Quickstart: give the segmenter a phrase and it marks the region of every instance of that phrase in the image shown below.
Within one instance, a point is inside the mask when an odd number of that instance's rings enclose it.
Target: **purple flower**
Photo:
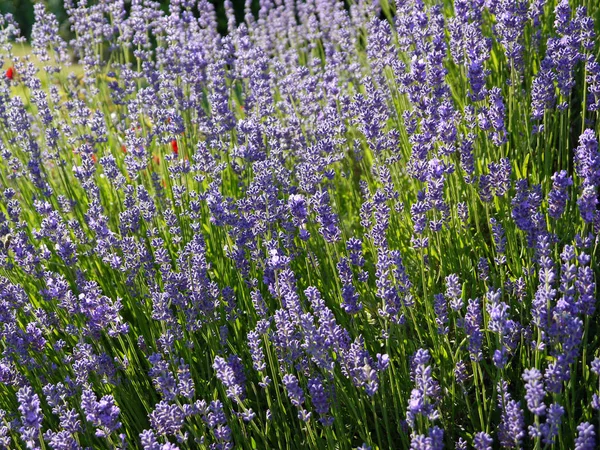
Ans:
[[[362,304],[359,300],[360,298],[353,284],[353,273],[349,263],[350,262],[346,257],[342,257],[336,266],[338,270],[339,277],[342,284],[342,298],[344,301],[342,305],[343,309],[349,314],[356,314],[362,310]]]
[[[461,167],[467,175],[465,176],[465,180],[468,184],[472,182],[472,176],[475,170],[475,166],[473,153],[473,149],[475,136],[470,133],[462,142],[459,149]]]
[[[156,405],[154,410],[149,416],[152,427],[159,435],[174,435],[180,431],[184,423],[185,415],[179,405],[175,404],[170,404],[164,401],[161,401]]]
[[[286,374],[283,378],[282,381],[285,387],[288,392],[288,395],[293,405],[300,407],[304,402],[304,394],[298,383],[298,379],[294,375],[290,374]]]
[[[443,335],[448,333],[448,325],[447,327],[448,320],[448,316],[447,305],[446,300],[443,294],[435,294],[434,297],[434,310],[436,314],[436,322],[438,334]]]
[[[557,220],[563,213],[569,198],[568,191],[569,186],[573,185],[573,181],[571,177],[567,176],[567,171],[563,170],[555,173],[552,177],[553,184],[552,185],[552,189],[548,195],[548,212],[551,217]]]
[[[468,446],[468,445],[467,441],[462,438],[459,438],[455,445],[455,450],[467,450]]]
[[[364,388],[366,393],[370,396],[374,396],[379,387],[379,379],[377,371],[377,364],[373,359],[365,348],[364,338],[360,335],[342,354],[342,370],[345,375],[350,378],[355,386]]]
[[[498,429],[498,438],[501,445],[505,448],[521,448],[521,444],[522,440],[525,436],[525,429],[524,413],[519,403],[512,399],[507,390],[509,385],[502,379],[498,384],[498,406],[501,412],[501,423]]]
[[[541,372],[535,368],[524,370],[522,378],[526,382],[525,386],[526,392],[525,398],[527,402],[528,409],[534,414],[538,416],[543,416],[546,410],[546,406],[544,403],[545,392]]]
[[[295,406],[299,409],[298,417],[303,421],[307,421],[310,417],[310,413],[309,413],[303,409],[303,406],[305,399],[304,393],[302,389],[299,385],[298,379],[294,375],[290,374],[285,374],[282,381],[286,389],[291,402]]]
[[[446,289],[446,298],[447,298],[451,308],[455,311],[459,311],[463,306],[462,293],[462,286],[458,277],[456,274],[452,274],[445,277]]]
[[[504,124],[505,120],[505,106],[501,90],[495,87],[490,90],[489,95],[490,106],[488,112],[488,118],[491,124],[493,131],[491,135],[492,141],[495,145],[499,146],[507,142],[507,132]],[[502,181],[496,185],[494,187],[502,192],[507,187],[502,185],[507,183],[506,177],[510,178],[510,171],[507,172],[509,173],[500,175]],[[503,169],[510,168],[510,164],[506,158],[501,164]]]
[[[583,185],[581,195],[577,202],[580,212],[581,216],[586,222],[591,223],[595,220],[597,213],[598,198],[595,186],[587,185]]]
[[[223,404],[218,400],[211,402],[208,408],[202,405],[201,412],[203,420],[213,432],[218,444],[214,448],[230,449],[234,448],[231,442],[231,431],[227,424],[227,420],[223,410]]]
[[[563,416],[565,411],[563,407],[557,403],[552,403],[547,411],[547,418],[545,423],[541,425],[541,429],[543,437],[543,441],[545,445],[550,445],[554,444],[555,438],[558,434],[561,422]]]
[[[498,223],[494,217],[490,218],[490,222],[492,226],[492,235],[496,251],[499,256],[495,259],[499,260],[505,252],[506,248],[506,240],[505,236],[504,229],[500,223]]]
[[[575,163],[577,174],[582,180],[582,192],[580,197],[577,202],[579,207],[582,218],[589,223],[593,222],[597,211],[596,207],[598,203],[597,192],[597,188],[600,181],[600,154],[598,150],[598,143],[592,129],[587,129],[579,136],[579,145],[575,152]]]
[[[548,235],[540,235],[537,244],[538,260],[540,267],[538,275],[539,280],[539,284],[532,303],[531,314],[533,319],[533,323],[542,330],[547,330],[549,323],[549,306],[556,296],[556,291],[554,284],[556,276],[554,267],[554,263],[550,255],[550,241]]]
[[[523,67],[523,38],[524,28],[528,18],[528,2],[522,1],[501,0],[497,5],[494,12],[497,18],[497,23],[495,28],[495,32],[499,37],[510,65],[517,71],[521,71]]]
[[[216,356],[212,367],[215,369],[217,378],[224,384],[227,389],[227,397],[239,401],[243,400],[245,396],[245,376],[243,370],[243,366],[240,358],[235,355],[231,355],[227,360],[219,356]]]
[[[481,175],[479,178],[479,194],[482,201],[487,203],[491,202],[493,198],[492,194],[491,183],[491,177],[488,175]]]
[[[82,448],[79,444],[76,439],[69,431],[63,430],[56,432],[51,431],[53,430],[47,430],[44,434],[44,438],[48,443],[51,448],[55,450],[79,450]]]
[[[590,403],[590,405],[593,409],[598,410],[600,410],[600,396],[596,393],[592,395],[592,399]]]
[[[588,90],[588,94],[589,98],[587,102],[587,111],[598,111],[600,108],[600,64],[593,57],[587,56],[586,65]]]
[[[317,413],[319,414],[321,422],[326,425],[331,423],[332,418],[327,417],[330,406],[330,395],[324,385],[323,380],[319,377],[313,377],[308,380],[308,389],[312,403]]]
[[[456,363],[456,365],[454,369],[454,375],[457,383],[462,384],[463,384],[468,380],[469,376],[466,363],[461,360]]]
[[[526,179],[517,180],[516,187],[517,191],[511,202],[513,207],[511,213],[512,218],[519,229],[527,233],[528,245],[532,248],[536,241],[537,237],[542,231],[545,226],[543,215],[539,211],[542,200],[541,187],[537,185],[530,188]]]
[[[253,362],[254,369],[258,371],[262,371],[266,369],[265,356],[263,351],[261,347],[261,338],[260,334],[255,331],[250,331],[248,334],[248,344]]]
[[[109,395],[104,396],[98,401],[95,394],[90,389],[85,389],[82,394],[81,402],[81,406],[85,414],[86,420],[97,427],[96,435],[100,437],[105,437],[121,427],[121,422],[118,421],[120,413],[120,409],[115,403],[113,396]]]
[[[587,129],[579,136],[579,145],[575,152],[575,163],[578,176],[584,180],[588,184],[596,185],[600,179],[600,154],[598,151],[598,143],[593,130]]]
[[[411,365],[412,369],[411,372],[415,385],[410,397],[407,412],[407,421],[410,427],[415,431],[417,416],[422,416],[427,419],[434,420],[438,418],[437,404],[439,399],[440,389],[438,382],[433,379],[432,374],[432,368],[429,364],[430,358],[429,351],[425,349],[419,349],[412,358]]]
[[[597,357],[591,362],[590,367],[592,372],[597,375],[600,376],[600,357]]]
[[[175,398],[177,389],[176,380],[167,362],[162,359],[161,355],[157,353],[149,356],[148,359],[152,366],[149,372],[150,377],[152,378],[153,384],[158,391],[168,402]]]
[[[193,379],[190,370],[189,365],[185,364],[183,359],[181,359],[177,374],[178,382],[178,394],[187,399],[192,400],[195,394],[195,388]]]
[[[428,435],[421,435],[411,434],[411,444],[410,446],[411,450],[442,450],[444,447],[443,437],[444,433],[442,429],[436,426],[429,429]]]
[[[508,158],[503,158],[497,163],[491,163],[488,165],[489,171],[490,186],[494,194],[498,197],[504,196],[510,188],[511,184],[511,177],[512,169],[511,164]]]
[[[484,432],[479,432],[474,435],[473,444],[475,450],[492,450],[493,440],[490,435]]]
[[[308,215],[307,202],[305,198],[301,195],[297,194],[292,194],[288,199],[288,205],[291,213],[294,218],[297,222],[296,225],[299,226],[304,223]]]
[[[353,265],[361,267],[365,264],[365,260],[362,253],[363,251],[362,245],[362,241],[356,238],[349,238],[346,244],[346,248],[350,254],[350,260]]]
[[[468,303],[467,310],[464,319],[464,328],[469,340],[469,352],[471,360],[477,362],[481,360],[482,356],[481,348],[483,343],[483,335],[481,330],[482,324],[482,314],[479,299],[470,299]]]
[[[531,99],[532,119],[537,120],[541,120],[544,116],[546,110],[553,107],[555,103],[555,87],[554,83],[556,76],[552,70],[553,66],[553,62],[549,56],[547,56],[542,60],[540,69],[534,78],[532,84]]]
[[[333,211],[330,205],[329,206],[330,198],[329,193],[324,190],[322,191],[317,191],[314,195],[311,201],[313,205],[313,207],[317,214],[317,222],[320,226],[319,230],[327,242],[333,243],[339,240],[341,236],[341,232],[338,226],[338,217]]]
[[[581,50],[581,44],[584,40],[581,35],[582,11],[578,9],[578,17],[571,21],[571,7],[568,0],[562,0],[555,8],[556,17],[554,24],[559,36],[558,38],[549,38],[547,44],[547,54],[552,61],[557,74],[557,83],[563,98],[568,98],[575,84],[574,75],[574,69],[578,62],[585,58]]]
[[[19,432],[22,438],[25,442],[28,448],[33,449],[39,448],[39,435],[42,425],[43,416],[38,395],[28,385],[20,389],[17,393],[17,399],[19,403],[18,409],[21,415],[21,428],[19,428]]]
[[[487,299],[487,310],[489,315],[488,326],[489,330],[499,334],[500,348],[494,354],[494,363],[497,367],[502,368],[506,365],[507,359],[508,346],[511,340],[511,334],[515,331],[516,325],[513,321],[508,318],[509,306],[505,303],[500,301],[501,292],[490,289],[486,295]]]
[[[592,450],[596,448],[596,443],[594,427],[593,425],[587,422],[583,422],[577,426],[578,435],[575,441],[575,450]]]
[[[487,73],[483,65],[483,61],[476,60],[469,65],[467,74],[471,88],[471,92],[469,92],[469,98],[473,101],[480,101],[484,99],[486,94],[485,83],[486,85],[485,78]]]
[[[373,196],[374,214],[374,223],[369,235],[378,247],[387,247],[387,240],[386,233],[389,226],[390,214],[390,209],[387,203],[387,198],[385,194],[382,190],[378,190]]]

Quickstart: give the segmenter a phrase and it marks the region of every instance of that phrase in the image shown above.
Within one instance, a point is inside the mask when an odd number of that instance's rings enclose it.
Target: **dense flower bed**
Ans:
[[[31,59],[13,54],[21,39],[11,16],[0,17],[0,315],[0,448],[69,450],[82,448],[205,449],[563,448],[594,449],[598,446],[600,353],[597,299],[600,163],[598,144],[600,89],[598,3],[536,0],[380,1],[359,0],[348,7],[335,0],[262,0],[257,18],[247,5],[244,24],[236,24],[230,0],[225,2],[230,25],[226,38],[217,34],[214,7],[205,0],[173,0],[167,15],[151,0],[65,1],[75,39],[63,42],[55,18],[37,3]],[[69,75],[73,57],[82,65]]]

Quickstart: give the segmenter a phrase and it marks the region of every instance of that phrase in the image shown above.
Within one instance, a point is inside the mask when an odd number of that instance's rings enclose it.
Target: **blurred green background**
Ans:
[[[20,25],[22,34],[28,38],[31,32],[31,28],[34,20],[33,7],[35,0],[0,0],[0,13],[9,13],[13,14]],[[45,0],[44,2],[50,11],[55,14],[61,25],[61,34],[65,37],[70,36],[70,27],[64,7],[64,0]],[[227,29],[227,21],[225,15],[224,4],[224,0],[210,0],[216,8],[219,25],[219,32],[226,35]],[[243,20],[244,0],[232,0],[236,16],[238,23]],[[168,11],[169,0],[160,0],[163,10]],[[256,13],[259,7],[258,0],[253,0],[252,9]],[[126,0],[126,7],[129,7],[130,1]]]

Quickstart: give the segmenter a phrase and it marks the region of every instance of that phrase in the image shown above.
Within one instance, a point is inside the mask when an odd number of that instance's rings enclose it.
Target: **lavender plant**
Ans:
[[[600,7],[594,1],[420,1],[261,0],[257,15],[247,1],[243,23],[237,23],[231,1],[224,2],[229,33],[218,35],[215,7],[207,0],[172,0],[167,13],[153,0],[64,1],[74,38],[66,42],[43,2],[35,4],[30,55],[15,50],[25,45],[10,14],[0,18],[0,449],[384,449],[597,448],[600,419],[600,317],[596,309],[600,227],[599,192]]]

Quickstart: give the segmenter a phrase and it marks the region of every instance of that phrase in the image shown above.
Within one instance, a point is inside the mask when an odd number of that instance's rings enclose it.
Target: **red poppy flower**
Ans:
[[[178,155],[179,150],[178,148],[178,144],[176,140],[172,140],[171,142],[171,146],[172,150],[175,155]]]
[[[13,67],[9,67],[6,71],[6,73],[5,74],[8,79],[12,80],[14,77],[14,71]]]

